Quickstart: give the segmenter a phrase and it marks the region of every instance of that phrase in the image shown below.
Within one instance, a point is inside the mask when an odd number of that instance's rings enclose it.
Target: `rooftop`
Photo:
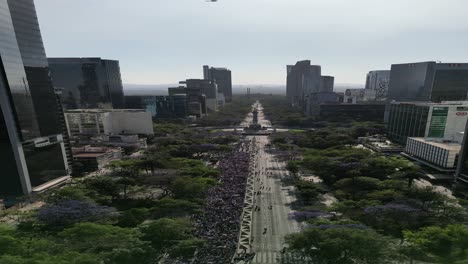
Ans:
[[[432,140],[424,139],[426,138],[409,137],[409,139],[411,139],[430,145],[447,150],[454,151],[460,151],[461,147],[461,144],[454,142],[440,142]]]

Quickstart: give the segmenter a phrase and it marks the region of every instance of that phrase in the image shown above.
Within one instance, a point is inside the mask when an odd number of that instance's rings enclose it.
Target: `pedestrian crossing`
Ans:
[[[283,254],[279,252],[271,251],[265,251],[261,252],[256,252],[256,253],[253,259],[250,263],[255,264],[314,264],[310,260],[302,258],[302,257],[291,254]]]

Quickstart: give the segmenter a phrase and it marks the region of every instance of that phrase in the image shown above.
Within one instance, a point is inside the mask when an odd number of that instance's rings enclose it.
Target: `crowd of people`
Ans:
[[[207,264],[229,263],[234,255],[237,247],[240,224],[240,217],[242,212],[249,168],[249,158],[248,147],[245,142],[239,145],[236,150],[220,161],[219,166],[221,173],[219,180],[219,184],[209,190],[207,196],[206,204],[203,213],[197,216],[195,229],[198,237],[203,239],[207,242],[197,251],[194,263]]]

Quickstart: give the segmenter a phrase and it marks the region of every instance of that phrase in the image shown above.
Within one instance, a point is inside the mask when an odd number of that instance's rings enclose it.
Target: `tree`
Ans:
[[[177,244],[170,249],[169,254],[172,258],[183,259],[181,260],[189,261],[193,256],[196,250],[202,246],[203,246],[204,242],[205,241],[200,239],[194,238],[189,238],[191,239],[182,240]]]
[[[140,171],[142,164],[140,160],[136,159],[126,159],[122,160],[112,161],[108,166],[112,171],[112,175],[119,177],[118,183],[123,186],[123,198],[125,199],[127,198],[128,186],[136,184],[137,179],[140,175]]]
[[[396,174],[396,177],[402,178],[407,180],[407,187],[410,188],[411,188],[414,181],[421,178],[425,176],[424,175],[421,171],[421,169],[419,166],[413,165],[412,164],[407,166],[406,166],[400,170],[400,172]]]
[[[112,198],[113,199],[118,198],[120,194],[120,188],[116,180],[111,177],[107,176],[97,176],[99,177],[95,177],[89,178],[84,181],[84,185],[88,188],[94,190],[101,195],[108,196]]]
[[[70,249],[66,243],[57,242],[44,234],[40,234],[41,237],[34,236],[30,233],[24,233],[13,228],[0,225],[0,264],[22,264],[26,263],[37,264],[65,264],[69,263],[76,264],[98,264],[102,263],[102,259],[98,256],[94,254],[82,253]]]
[[[322,225],[314,226],[299,233],[293,234],[286,237],[286,241],[289,246],[288,251],[301,256],[310,258],[314,263],[323,264],[337,264],[360,263],[376,264],[391,263],[391,256],[395,253],[391,240],[362,225],[350,224]]]
[[[186,200],[178,199],[167,198],[163,198],[163,199],[156,201],[152,209],[152,213],[155,218],[170,217],[181,217],[189,215],[194,214],[200,211],[200,205]]]
[[[310,181],[298,180],[297,180],[295,184],[296,189],[297,188],[299,196],[301,199],[305,204],[309,204],[313,202],[317,199],[319,195],[326,192],[322,186],[316,183]]]
[[[355,177],[351,178],[347,178],[337,181],[333,186],[340,191],[339,193],[347,199],[359,200],[365,197],[367,193],[377,190],[379,187],[379,180],[374,178],[366,177]]]
[[[299,172],[299,167],[297,162],[295,161],[289,161],[287,164],[286,169],[292,173],[293,174],[295,174]]]
[[[416,258],[425,261],[434,261],[438,263],[451,264],[458,263],[458,261],[467,261],[468,239],[468,227],[464,225],[449,225],[443,229],[443,227],[433,226],[423,228],[419,231],[411,232],[413,231],[405,231],[404,234],[405,241],[408,243],[406,252],[410,253],[410,257]]]
[[[190,224],[186,219],[178,218],[174,219],[166,218],[162,218],[152,222],[141,227],[141,231],[143,234],[143,239],[150,242],[154,249],[155,249],[159,252],[163,251],[177,244],[181,241],[187,239],[192,238],[192,228]]]
[[[142,160],[141,161],[141,165],[147,169],[148,171],[148,169],[154,174],[155,169],[159,169],[166,168],[169,157],[166,152],[164,152],[159,149],[155,149],[151,147],[149,148],[148,148],[144,155]]]
[[[107,222],[116,217],[117,217],[117,213],[115,209],[110,207],[98,205],[90,201],[68,200],[64,200],[53,204],[49,204],[40,208],[37,215],[38,220],[49,227],[58,228],[80,222]]]
[[[141,240],[142,235],[138,230],[118,227],[109,225],[104,225],[92,223],[79,223],[57,234],[69,248],[76,251],[94,254],[99,254],[105,261],[105,263],[115,263],[119,264],[134,263],[153,263],[154,252],[148,242]]]
[[[45,199],[46,202],[53,203],[59,202],[65,200],[73,200],[88,201],[92,201],[92,200],[89,196],[89,191],[87,191],[80,185],[69,185],[71,186],[66,186],[62,188],[58,189],[51,190],[46,196]]]
[[[117,225],[123,227],[135,227],[137,226],[147,219],[150,214],[149,209],[145,208],[132,208],[126,211],[125,211],[119,216]]]
[[[177,199],[186,199],[203,198],[205,194],[208,189],[216,184],[215,180],[211,178],[198,178],[180,177],[175,180],[169,187],[171,191]]]
[[[420,209],[416,208],[409,204],[392,202],[384,205],[378,205],[366,207],[364,210],[365,214],[362,218],[363,222],[386,234],[389,234],[401,238],[403,234],[402,231],[406,229],[413,229],[418,228],[424,224],[423,220],[427,216]]]

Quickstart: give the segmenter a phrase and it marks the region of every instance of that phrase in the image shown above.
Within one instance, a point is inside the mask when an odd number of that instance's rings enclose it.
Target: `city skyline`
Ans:
[[[75,1],[37,0],[36,5],[47,54],[52,57],[99,57],[121,61],[122,81],[127,84],[154,84],[173,83],[185,78],[197,78],[202,76],[201,65],[211,65],[215,67],[226,67],[232,70],[234,84],[285,84],[286,66],[300,60],[310,59],[313,64],[321,64],[326,70],[323,74],[336,76],[336,83],[364,84],[367,72],[371,70],[389,70],[391,64],[424,61],[461,62],[468,60],[468,53],[464,48],[468,42],[468,18],[464,12],[468,7],[468,2],[459,0],[440,1],[395,1],[376,4],[374,0],[313,2],[302,0],[287,1],[243,0],[236,1],[228,0],[211,3],[190,0],[170,1],[139,1],[137,5],[128,6],[126,1]],[[244,10],[256,10],[251,13]]]

